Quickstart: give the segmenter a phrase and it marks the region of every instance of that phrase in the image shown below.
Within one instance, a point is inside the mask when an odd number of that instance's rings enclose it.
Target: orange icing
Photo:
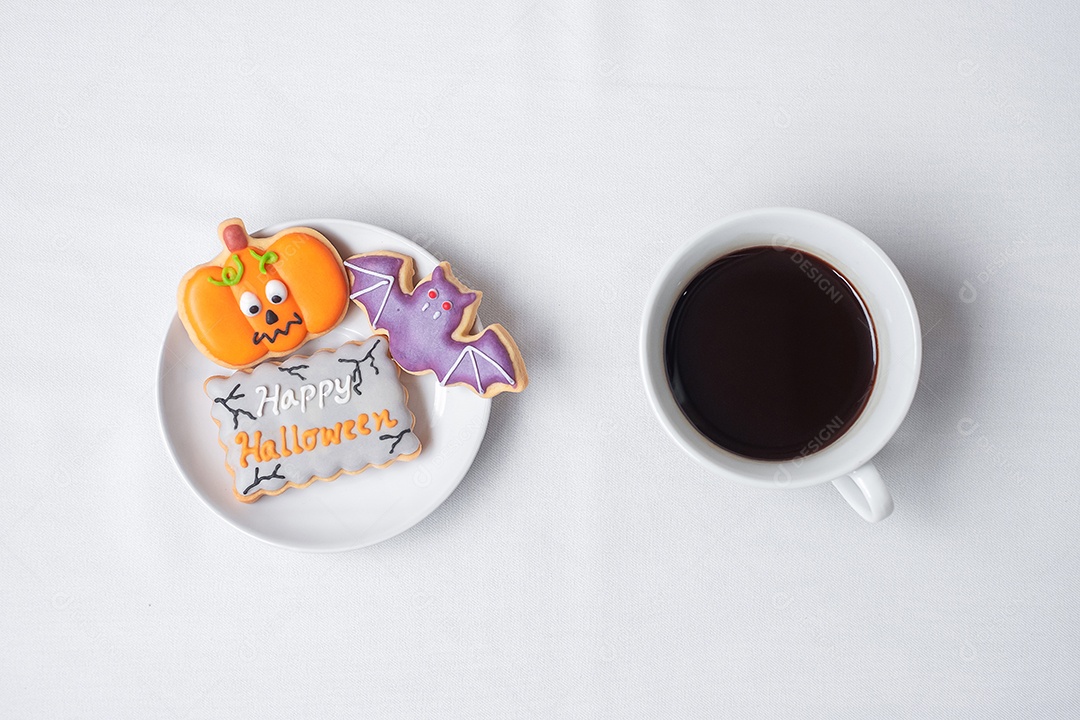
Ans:
[[[353,440],[360,436],[351,431],[354,427],[363,435],[369,435],[372,431],[365,426],[369,419],[368,414],[362,413],[358,416],[359,424],[351,420],[336,424],[332,427],[318,427],[301,430],[295,425],[280,427],[281,442],[280,455],[277,441],[270,439],[263,441],[261,431],[256,431],[252,437],[245,431],[237,432],[233,441],[241,447],[240,466],[246,468],[250,465],[249,457],[257,463],[314,450],[320,443],[324,446],[337,445],[344,441]],[[371,416],[375,421],[377,430],[384,426],[393,428],[398,424],[397,420],[389,418],[389,410],[384,409]],[[288,438],[291,430],[292,448]]]
[[[286,355],[311,337],[327,333],[343,318],[348,302],[348,286],[340,258],[332,246],[315,231],[304,228],[292,228],[268,239],[247,238],[247,246],[234,251],[227,248],[212,263],[194,268],[182,280],[178,297],[181,319],[194,343],[215,362],[231,367],[247,367],[264,358]],[[272,304],[267,297],[265,285],[272,280],[282,281],[289,292],[283,302]],[[219,232],[224,242],[226,237],[235,245],[243,226],[239,219],[222,222]],[[246,316],[240,306],[240,298],[246,292],[252,292],[262,305],[254,316]],[[231,285],[214,284],[223,279],[223,265],[234,269],[238,260],[244,269],[238,281]],[[278,258],[264,264],[265,273],[260,270],[260,258],[272,251]],[[275,322],[267,323],[268,309],[277,317]]]
[[[241,446],[240,467],[248,467],[247,456],[252,455],[257,463],[262,460],[260,453],[261,432],[256,432],[253,439],[252,444],[248,445],[249,439],[247,432],[241,431],[235,436],[235,442]]]
[[[374,415],[375,427],[375,431],[380,430],[384,426],[391,428],[395,427],[398,423],[397,420],[391,419],[387,410],[383,410]]]

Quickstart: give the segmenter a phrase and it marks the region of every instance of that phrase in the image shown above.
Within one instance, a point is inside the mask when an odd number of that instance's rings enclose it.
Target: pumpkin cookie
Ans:
[[[287,355],[306,341],[329,332],[343,319],[349,304],[347,278],[337,251],[325,237],[311,228],[292,227],[269,238],[251,238],[242,221],[234,218],[221,223],[217,231],[225,249],[209,263],[192,268],[182,279],[178,293],[178,314],[193,343],[208,357],[219,364],[231,368],[248,367],[264,359]]]

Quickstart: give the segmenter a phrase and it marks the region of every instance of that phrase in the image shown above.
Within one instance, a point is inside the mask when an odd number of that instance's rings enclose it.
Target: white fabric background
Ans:
[[[250,2],[224,8],[187,1],[7,4],[0,14],[0,206],[3,210],[1,454],[7,466],[0,512],[0,707],[4,716],[172,717],[253,716],[480,717],[1065,717],[1080,714],[1078,473],[1077,338],[1080,17],[1074,4],[900,2],[669,4],[657,7],[612,3],[329,4]],[[410,532],[364,551],[322,557],[282,551],[243,536],[207,511],[177,476],[159,437],[154,402],[156,358],[183,271],[214,253],[216,223],[235,214],[254,228],[303,217],[343,217],[385,226],[425,245],[485,292],[483,317],[509,326],[526,356],[532,383],[523,395],[496,398],[489,433],[474,468],[444,506]],[[733,210],[779,204],[816,208],[861,228],[889,253],[909,281],[925,328],[924,378],[909,417],[878,462],[896,497],[896,515],[876,527],[863,523],[829,486],[779,494],[720,483],[679,454],[648,411],[638,373],[635,336],[645,293],[662,261],[691,234]]]

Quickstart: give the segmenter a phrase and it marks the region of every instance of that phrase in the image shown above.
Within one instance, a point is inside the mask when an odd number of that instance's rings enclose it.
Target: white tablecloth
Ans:
[[[1080,714],[1078,470],[1077,339],[1080,16],[1074,6],[881,2],[635,6],[624,3],[328,4],[265,2],[225,8],[185,0],[123,4],[10,4],[0,14],[0,194],[3,211],[4,391],[0,453],[7,465],[0,524],[0,714],[11,717],[656,717],[1062,717]],[[161,443],[155,411],[156,360],[182,272],[212,255],[217,222],[236,215],[253,228],[304,217],[342,217],[381,225],[420,242],[485,292],[483,318],[509,326],[526,356],[532,383],[522,395],[496,398],[487,439],[471,472],[441,509],[408,533],[363,551],[332,555],[293,554],[246,537],[211,514],[184,485]],[[896,499],[896,515],[875,527],[861,521],[829,486],[789,492],[759,491],[713,479],[669,443],[644,401],[635,349],[642,303],[660,263],[691,234],[730,212],[767,205],[806,206],[844,219],[877,240],[908,278],[925,329],[924,377],[909,417],[878,461]]]

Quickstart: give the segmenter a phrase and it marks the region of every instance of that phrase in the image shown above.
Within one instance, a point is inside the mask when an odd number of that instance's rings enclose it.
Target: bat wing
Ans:
[[[501,384],[514,388],[516,384],[515,369],[509,353],[496,334],[488,330],[462,350],[441,381],[443,385],[462,383],[467,384],[479,394],[484,395],[492,385]]]
[[[366,308],[372,328],[376,328],[388,301],[396,287],[398,274],[403,261],[399,258],[382,255],[352,256],[343,263],[350,272],[352,279],[349,298]]]

